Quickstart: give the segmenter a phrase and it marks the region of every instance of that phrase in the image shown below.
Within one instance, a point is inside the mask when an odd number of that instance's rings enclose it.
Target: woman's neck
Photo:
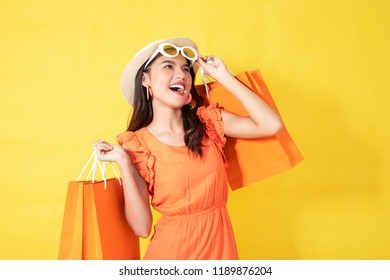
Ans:
[[[162,142],[168,144],[177,146],[184,145],[184,130],[183,123],[182,112],[180,108],[176,109],[165,107],[159,107],[157,108],[153,108],[153,119],[151,123],[147,127],[148,131],[154,135],[158,139]]]

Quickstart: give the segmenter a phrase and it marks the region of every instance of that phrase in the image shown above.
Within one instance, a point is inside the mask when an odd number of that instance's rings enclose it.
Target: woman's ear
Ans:
[[[148,73],[144,72],[143,71],[142,78],[142,85],[147,88],[150,86],[150,77]]]
[[[192,98],[192,94],[190,93],[189,93],[185,102],[185,105],[189,104],[191,102]]]

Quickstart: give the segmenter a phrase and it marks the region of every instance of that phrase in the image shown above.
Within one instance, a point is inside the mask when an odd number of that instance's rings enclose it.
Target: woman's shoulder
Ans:
[[[205,105],[204,105],[198,108],[197,113],[197,114],[201,121],[205,123],[206,122],[210,120],[216,121],[221,120],[222,120],[221,115],[221,108],[218,103],[211,103],[213,104]]]
[[[147,147],[143,143],[142,138],[142,134],[144,127],[134,132],[132,131],[127,131],[120,133],[117,137],[119,145],[120,145],[128,150],[140,174],[149,184],[149,192],[153,194],[154,172],[154,166],[155,158],[150,152]]]
[[[122,132],[117,135],[117,139],[119,144],[122,145],[125,143],[132,141],[135,141],[137,138],[135,132],[131,131],[126,131]]]
[[[142,146],[143,145],[142,136],[142,132],[144,128],[142,128],[136,131],[126,131],[122,132],[117,135],[117,138],[119,145],[123,146],[123,145],[130,149],[133,148],[137,147],[141,145]]]
[[[200,120],[205,124],[205,128],[206,132],[210,137],[214,139],[217,137],[222,138],[223,141],[224,139],[224,132],[222,116],[221,111],[222,107],[219,107],[218,103],[214,103],[209,105],[205,105],[197,109],[197,114]]]
[[[224,129],[221,111],[222,107],[219,107],[218,103],[214,103],[209,105],[200,107],[197,111],[197,114],[200,119],[205,125],[205,130],[207,135],[221,148],[225,145],[226,141],[224,134]]]
[[[197,114],[202,122],[205,124],[205,131],[209,138],[213,141],[220,151],[222,155],[225,166],[227,166],[227,161],[223,149],[226,143],[226,139],[224,133],[224,129],[221,111],[222,107],[219,107],[218,103],[214,103],[216,104],[212,104],[205,106],[203,106],[198,109]]]

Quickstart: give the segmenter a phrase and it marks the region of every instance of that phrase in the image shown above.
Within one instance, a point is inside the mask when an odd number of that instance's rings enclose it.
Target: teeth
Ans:
[[[171,85],[169,88],[176,91],[183,91],[184,90],[184,86],[182,85]]]

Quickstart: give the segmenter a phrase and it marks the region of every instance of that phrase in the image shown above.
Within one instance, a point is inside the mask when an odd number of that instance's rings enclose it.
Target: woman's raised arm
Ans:
[[[215,56],[210,56],[206,57],[200,57],[197,62],[205,71],[205,72],[216,80],[225,88],[238,100],[248,113],[250,116],[240,116],[221,109],[222,116],[224,123],[224,132],[226,136],[238,138],[259,138],[274,135],[282,128],[283,124],[277,113],[256,94],[236,79],[226,67],[222,60]]]

